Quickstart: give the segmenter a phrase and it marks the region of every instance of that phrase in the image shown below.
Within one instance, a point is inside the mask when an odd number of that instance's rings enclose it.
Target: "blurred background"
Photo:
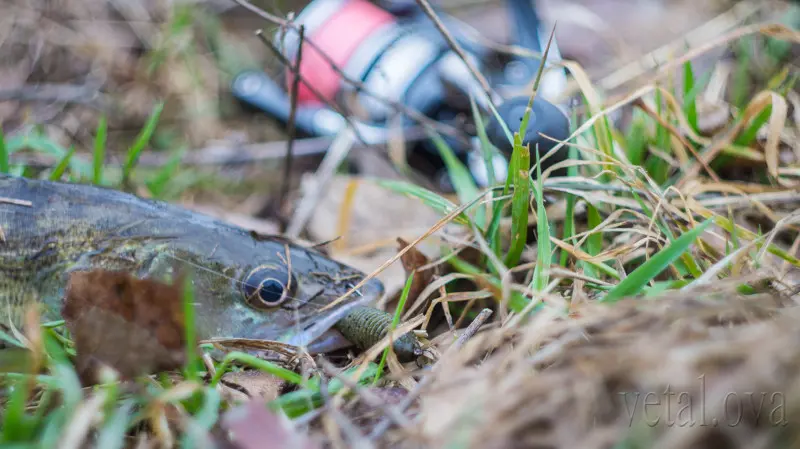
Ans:
[[[511,7],[526,0],[430,0],[439,24],[428,15],[426,0],[368,0],[396,17],[416,18],[421,38],[403,47],[379,48],[391,34],[356,35],[367,20],[392,21],[362,0],[47,0],[0,0],[0,170],[33,177],[100,184],[180,204],[262,233],[280,233],[309,242],[344,263],[370,273],[443,220],[444,216],[494,187],[495,198],[470,211],[477,226],[447,225],[414,247],[423,254],[391,265],[377,276],[387,287],[382,309],[391,310],[411,271],[429,263],[451,271],[436,274],[428,267],[408,298],[421,297],[402,319],[425,313],[439,287],[443,307],[428,329],[435,349],[453,344],[456,328],[466,325],[482,305],[496,307],[490,326],[504,344],[518,331],[519,347],[470,358],[451,364],[423,409],[422,434],[460,436],[459,413],[481,405],[468,392],[486,392],[485,421],[472,440],[483,446],[494,431],[513,448],[523,444],[508,422],[527,432],[551,432],[571,447],[603,444],[629,428],[626,420],[610,433],[586,410],[593,401],[604,407],[626,385],[633,391],[663,391],[663,384],[694,383],[703,369],[723,373],[736,368],[731,354],[749,362],[731,380],[797,392],[797,319],[755,331],[745,326],[772,315],[777,303],[796,305],[800,282],[800,229],[797,225],[800,171],[800,7],[797,2],[774,0],[531,0],[538,21]],[[399,90],[429,115],[418,121],[440,133],[438,141],[395,132],[395,121],[387,119],[387,139],[371,139],[370,127],[361,128],[369,146],[342,131],[344,122],[370,116],[369,103],[349,102],[364,90],[340,88],[341,117],[305,98],[301,108],[284,95],[294,79],[286,63],[292,26],[311,5],[324,18],[355,4],[352,15],[315,42],[341,58],[359,44],[361,63],[338,68],[363,80],[383,56],[389,71],[371,81],[389,95]],[[497,102],[516,97],[526,104],[537,78],[519,62],[538,60],[554,27],[556,42],[538,94],[557,106],[535,105],[534,127],[545,124],[561,140],[573,133],[566,175],[528,189],[524,171],[494,174],[486,168],[493,148],[503,153],[504,130],[491,117],[506,116],[509,125],[520,122],[518,108],[475,114],[471,103],[522,72]],[[560,314],[507,326],[506,281],[515,285],[516,313],[545,297],[561,310],[627,294],[662,295],[686,307],[644,300],[655,308],[645,314],[637,304],[588,312],[576,327],[578,349],[572,357]],[[427,67],[426,44],[450,48],[450,32],[463,48],[475,43],[482,60],[451,54],[434,77],[419,77],[411,90],[401,79]],[[707,447],[741,447],[715,442],[731,435],[766,445],[761,432],[717,426],[692,430],[713,436]],[[317,88],[338,77],[304,46],[302,61],[317,61],[303,75],[318,78]],[[717,221],[691,251],[692,226],[713,213]],[[531,356],[538,350],[543,376],[531,376]],[[694,302],[705,288],[716,301],[707,307]],[[699,447],[681,436],[663,447]],[[487,68],[513,56],[521,58],[499,70]],[[305,15],[312,34],[326,27]],[[756,236],[768,238],[771,248],[755,246]],[[418,110],[396,108],[408,121]],[[583,337],[594,332],[611,334],[611,339]],[[557,349],[539,351],[551,337]],[[482,64],[486,82],[471,69]],[[472,371],[477,359],[490,371]],[[523,144],[513,153],[523,160]],[[548,319],[557,325],[543,332]]]

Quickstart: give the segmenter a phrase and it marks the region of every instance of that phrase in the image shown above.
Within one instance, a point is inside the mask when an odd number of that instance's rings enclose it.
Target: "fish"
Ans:
[[[2,174],[0,178],[0,325],[21,327],[24,310],[32,301],[41,304],[42,321],[59,320],[69,277],[72,272],[100,269],[125,272],[142,279],[169,281],[179,272],[189,274],[194,293],[195,334],[202,340],[225,338],[268,340],[303,344],[313,354],[330,352],[355,346],[365,350],[387,335],[391,315],[370,305],[384,295],[384,286],[379,279],[369,279],[350,296],[333,307],[322,310],[366,278],[365,273],[335,260],[314,249],[280,235],[263,235],[172,203],[145,198],[113,188],[88,184],[45,180]],[[394,339],[393,350],[402,362],[414,360],[423,353],[420,343],[412,331]]]

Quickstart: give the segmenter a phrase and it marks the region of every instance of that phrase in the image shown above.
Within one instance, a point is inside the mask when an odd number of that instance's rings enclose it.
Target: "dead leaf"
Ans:
[[[230,394],[240,400],[257,399],[267,402],[271,401],[277,398],[287,381],[280,378],[264,372],[255,370],[246,370],[246,371],[226,373],[222,378],[222,384],[227,388],[231,390]]]
[[[407,277],[411,276],[414,271],[414,278],[411,284],[407,300],[408,305],[413,304],[416,299],[431,282],[438,271],[438,267],[432,267],[419,271],[418,270],[422,267],[429,264],[430,262],[427,256],[416,248],[411,249],[400,258]],[[398,251],[407,247],[410,243],[398,236],[397,241],[399,245]],[[422,309],[427,308],[429,301],[426,301]]]
[[[68,282],[62,312],[67,327],[74,337],[77,358],[76,365],[85,380],[91,382],[94,376],[91,372],[103,365],[113,367],[122,378],[129,379],[142,375],[180,368],[185,361],[185,340],[181,282],[170,285],[150,280],[140,280],[126,273],[103,270],[92,271],[72,273]]]
[[[299,433],[293,428],[289,420],[268,410],[266,404],[259,400],[253,400],[244,405],[240,406],[229,411],[222,417],[222,426],[229,435],[230,440],[240,449],[317,449],[322,447],[320,443],[312,440],[306,436]]]

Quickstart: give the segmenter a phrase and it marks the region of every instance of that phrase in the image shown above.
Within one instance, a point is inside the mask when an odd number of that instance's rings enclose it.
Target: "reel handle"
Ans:
[[[291,113],[291,101],[287,93],[273,80],[260,70],[246,70],[237,74],[231,84],[231,92],[237,99],[265,112],[270,116],[284,124],[288,123]],[[304,106],[298,106],[295,112],[295,128],[306,134],[315,135],[326,134],[319,130],[315,123],[315,116],[321,109]]]
[[[263,72],[258,70],[246,70],[236,75],[231,84],[231,92],[239,100],[266,113],[270,117],[284,124],[288,124],[291,114],[291,101],[286,92],[274,81]],[[347,120],[336,111],[326,106],[302,106],[298,105],[295,112],[295,127],[298,132],[311,136],[317,137],[334,136],[347,126]],[[357,132],[366,144],[374,144],[386,142],[389,136],[387,128],[370,125],[358,120],[351,120]]]

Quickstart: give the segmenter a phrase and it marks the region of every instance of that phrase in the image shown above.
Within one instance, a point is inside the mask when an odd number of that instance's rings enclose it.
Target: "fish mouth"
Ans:
[[[335,296],[331,295],[323,298],[323,302],[328,308],[308,317],[299,325],[300,331],[283,337],[281,341],[293,345],[306,347],[321,337],[352,310],[356,307],[373,304],[385,294],[385,288],[382,282],[376,278],[372,278],[356,289],[341,302],[329,308],[330,304],[341,298],[343,295]],[[358,283],[348,286],[347,292],[352,290]]]

